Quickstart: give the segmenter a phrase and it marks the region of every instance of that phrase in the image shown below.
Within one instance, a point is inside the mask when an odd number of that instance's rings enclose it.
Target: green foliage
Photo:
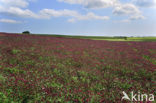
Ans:
[[[51,87],[58,88],[62,88],[64,86],[61,84],[56,82],[52,82],[50,85]]]
[[[146,79],[150,81],[151,81],[153,76],[151,75],[154,75],[150,72],[149,72],[145,69],[139,69],[139,72],[138,70],[137,75],[143,79],[145,78]]]
[[[18,59],[14,58],[10,58],[9,60],[9,64],[18,64]]]
[[[5,82],[6,80],[6,79],[1,73],[0,75],[0,82]]]
[[[24,31],[21,33],[26,34],[30,34],[30,32],[28,31]]]
[[[0,103],[9,103],[9,98],[5,97],[7,96],[1,92],[0,93]]]
[[[21,52],[20,50],[16,49],[12,49],[12,53],[15,54],[17,54]]]
[[[123,83],[120,82],[119,81],[118,86],[124,90],[130,89],[132,86],[132,84],[131,84],[124,82],[126,83],[122,82]]]
[[[15,103],[17,102],[14,102],[13,98],[11,96],[10,98],[12,90],[11,89],[7,89],[7,92],[8,96],[7,96],[2,92],[0,92],[0,103]]]
[[[75,81],[73,82],[78,82],[78,77],[73,76],[72,79]]]
[[[36,62],[32,60],[28,60],[23,63],[30,65],[34,65],[35,63]]]
[[[156,59],[154,58],[152,58],[146,55],[143,55],[143,58],[151,62],[156,65]]]
[[[7,67],[3,69],[5,70],[4,71],[14,74],[17,74],[22,73],[22,74],[26,72],[23,70],[18,69],[15,67]]]

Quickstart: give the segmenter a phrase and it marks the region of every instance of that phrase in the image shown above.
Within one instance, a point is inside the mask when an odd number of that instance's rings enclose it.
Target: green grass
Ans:
[[[82,37],[80,38],[84,39],[88,39],[97,40],[101,40],[114,41],[156,41],[156,37],[127,37],[127,40],[124,39],[124,38],[110,37],[87,37],[89,38],[85,37],[84,38]]]
[[[101,40],[114,41],[156,41],[156,38],[155,37],[151,38],[147,37],[137,37],[131,38],[127,38],[127,40],[123,39],[119,39],[111,37],[113,38],[109,39],[106,39],[108,38],[102,39],[98,38],[100,39],[91,39],[94,40]]]
[[[56,37],[60,37],[73,38],[84,39],[97,40],[101,40],[114,41],[156,41],[156,37],[127,37],[127,40],[124,39],[126,38],[122,37],[115,37],[101,36],[78,36],[66,35],[52,34],[53,35],[47,34],[34,34],[36,35],[49,36]]]

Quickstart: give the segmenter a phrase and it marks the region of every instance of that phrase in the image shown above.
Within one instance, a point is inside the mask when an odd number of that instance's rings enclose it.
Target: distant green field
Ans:
[[[81,36],[67,35],[53,34],[30,34],[33,35],[47,36],[58,37],[72,38],[85,39],[96,40],[100,40],[115,41],[152,41],[156,42],[156,37],[152,36],[154,37],[125,37],[127,38],[120,36],[122,37],[118,36],[116,37],[102,36]],[[20,32],[19,34],[21,34]]]
[[[63,35],[49,35],[47,36],[60,37],[75,38],[84,39],[99,40],[115,41],[156,41],[156,37],[127,37],[127,39],[126,39],[123,37],[113,37],[99,36],[77,36]],[[41,35],[43,34],[38,34]]]
[[[128,37],[127,40],[124,39],[114,38],[113,37],[109,39],[108,38],[102,39],[103,38],[99,39],[101,38],[97,39],[92,39],[95,40],[103,40],[114,41],[156,41],[156,37]]]

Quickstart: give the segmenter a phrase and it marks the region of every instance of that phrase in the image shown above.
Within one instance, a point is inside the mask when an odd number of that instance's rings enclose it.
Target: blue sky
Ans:
[[[21,33],[23,31],[28,30],[32,33],[49,34],[55,34],[76,35],[89,35],[94,36],[92,35],[103,36],[120,36],[118,35],[125,36],[156,36],[156,0],[0,0],[0,32],[17,32]]]

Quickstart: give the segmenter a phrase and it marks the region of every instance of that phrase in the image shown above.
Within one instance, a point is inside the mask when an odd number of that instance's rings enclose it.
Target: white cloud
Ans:
[[[65,10],[60,10],[48,9],[44,9],[40,11],[40,14],[45,17],[50,18],[51,16],[54,17],[67,16],[74,16],[79,15],[76,11],[64,9]]]
[[[2,7],[15,7],[24,8],[28,7],[29,3],[30,2],[34,2],[38,0],[0,0],[0,4],[4,6]]]
[[[121,22],[128,23],[131,21],[128,19],[123,19],[125,20],[121,20]]]
[[[0,13],[5,15],[9,15],[13,16],[22,17],[37,18],[38,18],[38,15],[37,15],[30,10],[28,9],[24,9],[22,8],[27,8],[29,4],[29,2],[37,1],[35,0],[0,0]]]
[[[144,19],[144,17],[138,7],[131,3],[122,3],[118,0],[58,0],[59,2],[63,2],[71,4],[78,4],[90,9],[90,8],[93,9],[107,8],[110,7],[113,9],[113,14],[120,16],[125,16],[123,15],[130,16],[130,20],[133,20]],[[71,21],[75,21],[73,20],[68,20]],[[144,1],[146,0],[141,0]],[[87,18],[87,15],[86,16]]]
[[[7,7],[9,8],[0,7],[0,13],[2,14],[14,16],[20,17],[31,18],[39,18],[37,14],[34,13],[28,9],[23,10],[23,9],[16,7]]]
[[[67,17],[68,21],[70,22],[74,22],[78,20],[107,20],[110,18],[107,16],[100,16],[95,14],[91,12],[89,12],[85,14],[81,14],[77,12],[78,11],[64,9],[64,10],[45,9],[40,10],[38,13],[35,13],[27,8],[29,4],[30,1],[37,1],[35,0],[0,0],[0,3],[5,4],[3,5],[4,6],[0,5],[0,14],[9,15],[19,17],[29,18],[42,19],[49,19],[52,17]],[[93,9],[106,8],[111,7],[113,10],[113,14],[121,16],[124,15],[129,16],[129,19],[132,20],[144,19],[145,18],[142,14],[138,7],[131,3],[128,3],[124,4],[119,2],[119,0],[57,0],[60,2],[64,2],[72,4],[76,4],[83,5],[84,7]]]
[[[116,6],[113,11],[113,14],[121,16],[122,15],[130,16],[130,18],[128,19],[133,20],[137,20],[146,18],[142,15],[142,14],[140,10],[133,4],[129,3],[125,4],[120,4],[116,5]]]
[[[69,19],[68,18],[68,22],[74,23],[76,20],[73,18]]]
[[[93,14],[95,13],[90,12],[85,15],[80,15],[76,17],[78,20],[94,20],[92,19],[99,20],[108,20],[110,18],[107,16],[100,16]]]
[[[20,23],[22,22],[10,19],[0,19],[0,22],[7,23],[15,24]]]
[[[99,16],[91,12],[87,13],[88,14],[83,15],[75,11],[71,10],[63,9],[65,10],[59,10],[57,11],[53,9],[44,9],[40,11],[40,16],[45,18],[56,17],[63,17],[61,16],[68,17],[72,17],[72,18],[67,20],[70,22],[75,22],[77,20],[107,20],[110,18],[107,16]]]
[[[58,0],[59,2],[63,2],[71,4],[77,4],[82,5],[87,8],[97,9],[98,8],[102,8],[113,7],[115,5],[117,5],[115,4],[119,1],[117,0]]]
[[[4,5],[3,6],[7,7],[11,6],[16,7],[20,7],[24,8],[28,6],[29,4],[27,0],[0,0],[0,3]]]
[[[0,3],[5,4],[3,5],[4,6],[0,5],[0,14],[7,15],[9,15],[17,17],[31,18],[40,19],[50,19],[52,17],[66,17],[71,18],[67,21],[72,22],[73,22],[77,20],[94,20],[92,19],[101,20],[107,20],[110,18],[106,16],[100,16],[93,14],[95,13],[90,13],[92,12],[83,15],[77,12],[78,11],[64,9],[64,10],[45,9],[40,10],[38,13],[34,13],[34,12],[28,9],[24,9],[22,8],[27,8],[27,5],[28,7],[30,1],[37,1],[35,0],[0,0]],[[82,3],[81,0],[77,0],[79,1],[70,2],[73,3]],[[105,2],[108,0],[103,1]],[[86,2],[86,3],[90,4],[87,2]]]
[[[130,20],[136,20],[145,19],[145,17],[141,15],[134,15],[130,17]]]
[[[66,17],[71,18],[67,21],[72,22],[78,20],[107,20],[110,18],[107,16],[99,16],[91,12],[83,15],[77,12],[78,11],[63,9],[65,10],[60,10],[48,9],[44,9],[40,11],[38,12],[40,13],[35,13],[28,9],[22,9],[17,7],[13,7],[5,8],[0,6],[0,14],[9,15],[17,17],[31,18],[40,19],[50,19],[52,17]]]
[[[156,0],[133,0],[133,3],[141,7],[156,7]]]
[[[141,13],[139,9],[134,5],[129,3],[125,4],[120,4],[115,7],[113,11],[114,14],[119,15],[124,15],[127,14],[125,15],[130,14],[140,14]]]

